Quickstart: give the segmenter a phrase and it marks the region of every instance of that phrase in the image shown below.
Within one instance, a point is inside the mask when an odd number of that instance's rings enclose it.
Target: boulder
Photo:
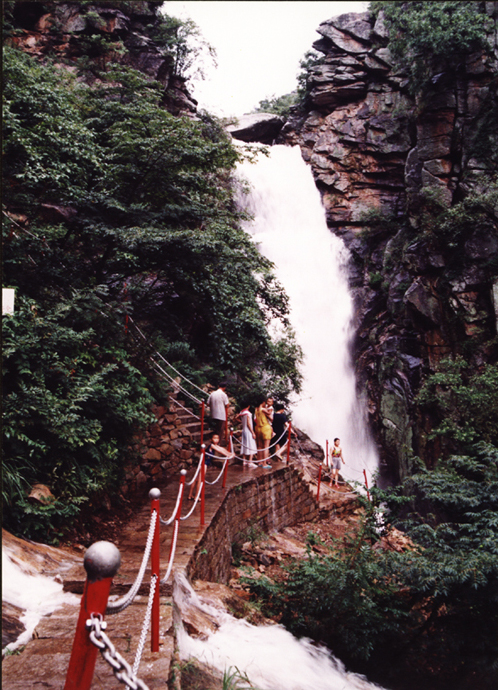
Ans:
[[[46,505],[55,501],[55,497],[47,486],[42,484],[34,484],[31,488],[31,490],[28,496],[28,500],[32,503],[38,503],[44,505]]]
[[[321,23],[317,30],[321,35],[328,39],[338,48],[347,53],[355,55],[365,53],[367,52],[368,48],[364,43],[357,40],[344,32],[337,29],[332,25],[331,21]]]
[[[246,142],[257,142],[265,144],[272,144],[279,134],[284,124],[284,119],[277,115],[269,113],[254,113],[244,115],[238,119],[236,124],[228,125],[227,130],[235,139]]]
[[[442,319],[441,308],[439,301],[433,292],[431,285],[419,277],[413,281],[412,285],[407,290],[404,297],[404,302],[414,308],[416,312],[423,316],[434,324],[439,325]]]

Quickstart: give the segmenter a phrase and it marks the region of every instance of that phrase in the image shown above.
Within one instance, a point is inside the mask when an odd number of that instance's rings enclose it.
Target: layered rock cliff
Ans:
[[[186,79],[178,73],[175,63],[175,49],[161,39],[161,18],[159,11],[163,0],[133,0],[90,3],[17,0],[5,3],[4,29],[14,29],[5,41],[41,60],[51,59],[73,71],[78,71],[80,77],[90,82],[98,79],[99,71],[105,70],[110,63],[126,65],[143,73],[164,85],[163,105],[173,114],[193,115],[196,111],[197,103],[186,88]]]
[[[396,481],[408,474],[412,456],[420,455],[429,467],[438,458],[439,446],[427,439],[435,421],[417,405],[416,396],[422,383],[445,356],[463,354],[474,367],[496,360],[496,328],[498,308],[498,219],[496,198],[466,224],[461,220],[462,204],[490,192],[496,183],[498,136],[497,73],[498,59],[497,2],[485,2],[491,51],[462,55],[458,66],[443,65],[423,95],[412,96],[406,74],[396,68],[389,46],[389,34],[383,13],[346,14],[322,23],[317,30],[321,37],[313,46],[325,56],[308,73],[309,95],[305,113],[295,114],[285,125],[279,139],[287,143],[298,143],[320,189],[330,230],[342,236],[351,253],[352,282],[357,308],[355,359],[360,386],[367,389],[372,426],[385,464]]]

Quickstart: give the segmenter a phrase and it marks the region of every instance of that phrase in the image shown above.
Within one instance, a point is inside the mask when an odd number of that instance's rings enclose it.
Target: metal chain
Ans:
[[[152,546],[154,534],[154,530],[158,514],[156,510],[152,510],[150,526],[145,549],[140,569],[135,580],[128,593],[121,598],[113,602],[109,602],[106,609],[106,614],[117,614],[129,606],[133,601],[139,589],[144,577],[146,567],[150,554]]]
[[[99,649],[104,660],[108,662],[112,669],[114,674],[118,681],[126,685],[133,690],[149,690],[148,686],[141,680],[137,678],[130,665],[115,648],[113,644],[107,635],[102,631],[107,627],[107,623],[103,621],[101,614],[96,614],[92,613],[91,618],[86,621],[86,627],[90,629],[89,637],[91,642]]]
[[[133,672],[135,676],[137,675],[146,639],[149,628],[156,585],[159,578],[155,573],[151,580],[150,590],[148,603],[144,619],[141,635],[138,646],[133,667]]]

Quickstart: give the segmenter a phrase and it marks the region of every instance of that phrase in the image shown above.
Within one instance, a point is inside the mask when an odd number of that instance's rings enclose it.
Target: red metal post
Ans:
[[[367,491],[367,496],[369,501],[371,500],[369,492],[368,483],[367,478],[366,471],[364,468],[363,472],[365,480],[365,484]]]
[[[82,598],[79,616],[65,683],[64,690],[88,690],[91,686],[98,649],[91,641],[89,635],[90,631],[86,626],[86,621],[94,614],[104,615],[107,605],[112,579],[118,570],[121,562],[121,557],[117,548],[109,542],[100,541],[92,545],[87,551],[84,558],[84,566],[87,573],[87,577]]]
[[[201,498],[200,521],[200,525],[203,526],[205,525],[205,478],[206,474],[205,461],[205,446],[203,443],[202,449],[201,472]]]
[[[320,490],[321,480],[322,468],[322,464],[320,464],[319,468],[318,477],[317,496],[317,503],[319,500]]]
[[[156,511],[156,518],[151,551],[151,576],[156,576],[156,584],[155,588],[151,614],[151,652],[159,652],[159,632],[160,610],[160,598],[159,594],[160,584],[160,522],[159,517],[160,513],[159,498],[161,494],[160,489],[154,488],[148,493],[151,500],[151,515]]]
[[[328,467],[329,467],[329,443],[327,438],[326,443],[326,447],[325,462],[325,466]]]
[[[201,437],[200,441],[201,445],[203,444],[204,440],[204,428],[205,408],[205,401],[202,401],[201,406]]]
[[[287,451],[286,462],[287,466],[289,464],[290,450],[291,438],[292,426],[291,422],[289,422],[288,431]]]
[[[181,470],[180,475],[181,475],[180,480],[180,485],[182,488],[181,494],[177,510],[175,517],[175,520],[180,520],[182,505],[185,488],[185,484],[187,471],[185,470]]]
[[[228,444],[229,435],[228,434],[228,416],[226,412],[225,411],[226,416],[225,421],[225,438]]]

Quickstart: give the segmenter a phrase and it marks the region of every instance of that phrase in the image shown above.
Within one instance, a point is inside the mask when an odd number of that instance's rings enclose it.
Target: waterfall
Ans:
[[[279,625],[254,626],[242,619],[236,619],[220,607],[219,602],[210,601],[209,596],[198,596],[183,575],[175,574],[173,595],[174,606],[173,615],[181,659],[193,657],[223,672],[229,669],[235,669],[247,675],[253,685],[263,690],[379,690],[379,686],[372,683],[362,676],[347,672],[343,664],[325,648],[314,644],[306,638],[299,640]],[[205,630],[201,635],[189,636],[181,619],[195,621],[195,626]]]
[[[302,159],[299,147],[272,146],[268,157],[261,155],[257,163],[244,162],[239,168],[240,175],[253,187],[243,203],[254,219],[245,225],[262,253],[275,264],[275,273],[289,296],[291,313],[290,320],[304,354],[303,374],[304,378],[303,388],[298,398],[292,402],[292,422],[325,448],[327,439],[331,444],[336,436],[340,438],[345,462],[341,473],[350,480],[363,481],[363,469],[370,477],[377,468],[377,453],[367,429],[365,404],[357,395],[350,351],[352,331],[353,305],[347,275],[348,252],[343,242],[328,229],[319,192],[315,186],[311,171]]]

